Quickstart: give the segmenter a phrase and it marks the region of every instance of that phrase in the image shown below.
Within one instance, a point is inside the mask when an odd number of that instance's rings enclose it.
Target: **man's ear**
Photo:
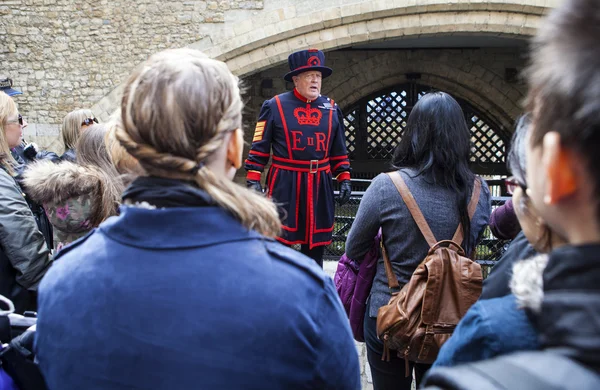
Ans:
[[[242,158],[244,143],[243,134],[242,130],[238,128],[239,129],[234,130],[229,138],[227,149],[227,160],[237,169],[241,168],[242,162]]]
[[[577,171],[577,161],[575,161],[573,153],[561,144],[560,135],[556,132],[549,132],[544,136],[543,143],[543,151],[542,162],[547,176],[547,180],[544,199],[545,203],[550,204],[555,204],[573,195],[579,187]]]

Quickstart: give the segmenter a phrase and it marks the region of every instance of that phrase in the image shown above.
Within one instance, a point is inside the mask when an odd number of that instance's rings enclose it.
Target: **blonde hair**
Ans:
[[[138,160],[147,173],[154,176],[192,181],[209,194],[218,205],[227,210],[249,229],[253,229],[267,236],[276,236],[279,232],[280,224],[276,207],[272,201],[237,184],[225,177],[215,175],[205,164],[222,145],[228,133],[241,128],[243,104],[237,79],[222,62],[211,59],[199,51],[184,48],[164,51],[154,55],[131,75],[125,86],[121,107],[122,126],[117,131],[117,137],[126,150]]]
[[[113,164],[119,174],[124,175],[141,175],[145,173],[138,160],[131,155],[127,151],[120,143],[116,136],[117,129],[119,128],[119,122],[110,122],[106,124],[107,131],[106,140],[107,149]]]
[[[93,208],[90,220],[92,226],[97,226],[103,221],[109,217],[118,214],[118,208],[121,202],[121,197],[124,187],[117,171],[113,164],[107,149],[106,140],[108,131],[105,125],[92,125],[83,132],[76,143],[77,156],[76,157],[77,164],[94,170],[100,179],[100,186],[97,190],[100,200]]]
[[[6,137],[5,128],[8,117],[18,112],[17,106],[13,99],[3,92],[0,92],[0,165],[11,175],[15,174],[13,168],[16,162],[12,156]]]
[[[62,124],[61,133],[64,146],[65,150],[71,149],[75,149],[76,143],[79,137],[83,121],[88,118],[94,117],[92,111],[88,109],[79,109],[69,112],[65,117]]]

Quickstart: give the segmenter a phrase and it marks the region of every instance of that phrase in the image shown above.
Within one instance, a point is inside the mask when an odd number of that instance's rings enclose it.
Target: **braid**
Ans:
[[[130,154],[138,160],[148,174],[161,177],[167,177],[188,180],[194,180],[190,173],[197,165],[197,163],[189,159],[175,156],[167,153],[161,153],[151,146],[146,144],[141,144],[134,141],[126,131],[119,127],[116,132],[116,136],[120,143],[127,151]]]
[[[209,142],[197,149],[196,154],[196,160],[199,162],[204,162],[214,153],[222,146],[223,140],[227,132],[223,131],[217,133]]]

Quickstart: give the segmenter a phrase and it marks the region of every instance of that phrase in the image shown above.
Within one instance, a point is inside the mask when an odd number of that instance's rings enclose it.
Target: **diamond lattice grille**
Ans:
[[[367,153],[369,158],[378,159],[387,159],[391,157],[396,146],[400,140],[406,126],[407,113],[406,108],[407,104],[407,91],[393,92],[379,96],[367,102],[366,109],[367,139]]]
[[[409,112],[424,95],[435,90],[426,85],[406,83],[395,87],[364,98],[354,105],[344,119],[346,130],[347,146],[349,157],[355,161],[361,163],[368,160],[389,160],[392,156],[405,131]],[[465,101],[457,99],[464,113],[471,135],[472,146],[471,150],[470,161],[476,163],[490,164],[480,169],[504,172],[505,167],[508,136],[501,131],[494,122]]]
[[[472,162],[495,163],[504,163],[506,147],[505,143],[502,139],[485,121],[474,114],[469,115],[472,147],[470,159]]]
[[[344,120],[346,141],[347,151],[349,159],[354,159],[355,155],[356,146],[357,138],[358,120],[357,116],[356,109],[355,109],[345,116]]]

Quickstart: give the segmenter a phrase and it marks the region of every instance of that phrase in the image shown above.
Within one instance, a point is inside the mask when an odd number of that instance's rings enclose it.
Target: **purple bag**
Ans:
[[[366,302],[370,293],[377,267],[377,261],[379,257],[379,249],[381,237],[381,228],[374,240],[372,247],[366,254],[363,260],[360,264],[356,261],[350,258],[344,253],[340,259],[334,278],[334,282],[338,293],[348,316],[355,341],[364,342],[364,335],[363,324],[366,311]]]

